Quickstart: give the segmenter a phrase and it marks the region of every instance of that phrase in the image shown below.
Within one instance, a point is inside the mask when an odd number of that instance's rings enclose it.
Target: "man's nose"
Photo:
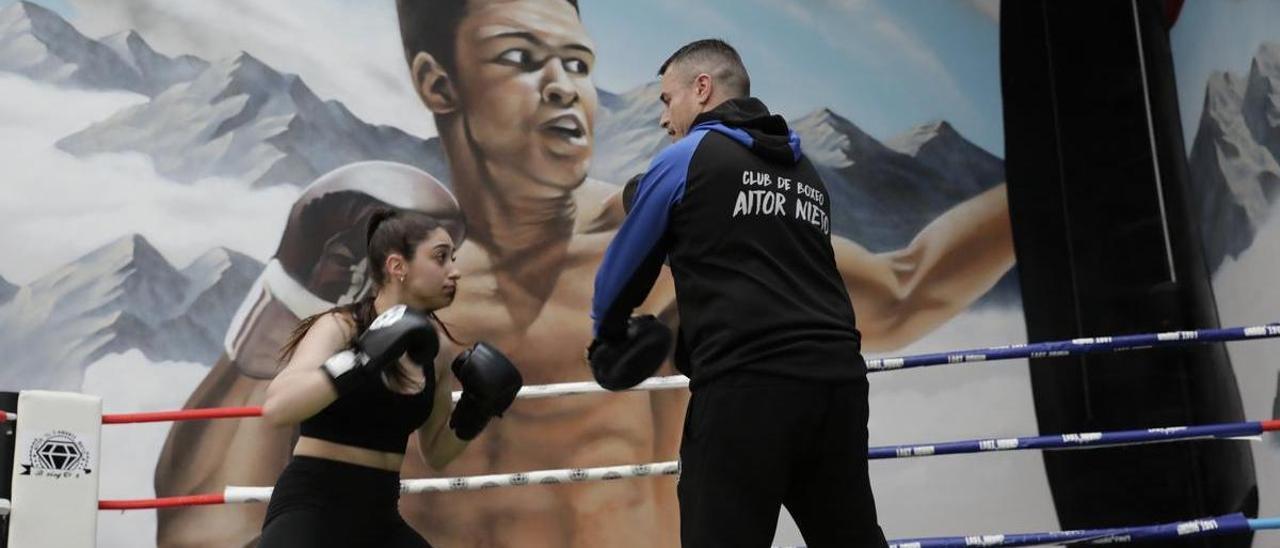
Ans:
[[[577,99],[578,95],[575,87],[571,81],[568,72],[564,69],[563,62],[558,58],[552,58],[544,65],[542,95],[544,101],[558,106],[565,107],[572,105]]]

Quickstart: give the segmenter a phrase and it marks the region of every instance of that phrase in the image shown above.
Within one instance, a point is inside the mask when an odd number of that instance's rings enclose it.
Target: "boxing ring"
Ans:
[[[86,548],[96,545],[97,512],[266,502],[273,488],[258,486],[226,486],[222,492],[176,497],[118,500],[99,499],[99,443],[102,425],[176,421],[241,419],[261,416],[261,407],[199,409],[103,415],[100,399],[82,394],[33,390],[20,393],[17,413],[3,412],[0,421],[16,421],[12,500],[0,500],[0,515],[8,519],[10,547],[51,546]],[[1087,450],[1093,448],[1202,440],[1261,441],[1263,433],[1280,431],[1280,419],[1197,425],[1171,425],[1135,430],[1084,432],[957,440],[870,447],[869,459],[900,459],[1004,451]],[[1076,339],[867,360],[869,372],[1020,359],[1125,351],[1205,343],[1280,338],[1280,324]],[[1048,544],[1109,544],[1234,534],[1280,528],[1280,518],[1250,519],[1240,513],[1218,516],[1188,517],[1187,521],[1085,530],[900,539],[890,540],[890,547],[905,548],[992,546],[1028,546]],[[407,479],[401,482],[401,493],[448,492],[678,475],[681,467],[674,461],[587,468],[540,470],[451,478]],[[606,392],[593,382],[571,382],[523,387],[517,397],[524,399],[557,397]],[[668,390],[688,387],[686,376],[653,377],[630,390]]]

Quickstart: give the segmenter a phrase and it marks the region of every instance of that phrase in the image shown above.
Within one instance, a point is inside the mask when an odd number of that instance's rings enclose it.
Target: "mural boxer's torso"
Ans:
[[[478,244],[460,248],[457,261],[463,273],[455,306],[440,317],[461,341],[487,340],[502,348],[520,368],[528,385],[591,380],[582,356],[591,336],[590,306],[596,269],[621,219],[601,206],[619,187],[589,180],[573,194],[579,210],[573,234],[567,240],[543,246],[537,268],[523,269],[524,278]],[[512,545],[529,546],[644,546],[676,544],[678,528],[673,477],[568,485],[534,486],[464,493],[446,493],[404,497],[400,505],[405,518],[435,543],[465,546]],[[686,396],[682,390],[663,393],[602,394],[518,401],[501,420],[495,422],[451,465],[440,473],[433,473],[418,461],[406,458],[405,477],[452,476],[639,463],[674,459]],[[664,276],[645,308],[654,314],[674,309],[674,293],[669,276]]]

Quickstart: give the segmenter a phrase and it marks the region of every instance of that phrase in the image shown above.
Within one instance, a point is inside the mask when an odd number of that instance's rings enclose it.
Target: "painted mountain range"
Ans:
[[[126,32],[98,39],[85,36],[57,14],[35,4],[19,2],[0,10],[0,70],[63,86],[139,93],[150,99],[61,138],[56,146],[76,156],[119,152],[140,153],[152,159],[158,172],[180,185],[216,175],[254,186],[285,185],[303,186],[329,170],[354,161],[378,159],[414,164],[448,183],[450,176],[438,139],[421,139],[395,128],[364,123],[339,101],[319,98],[299,76],[282,72],[247,53],[218,61],[156,52],[138,33]],[[105,354],[137,348],[151,359],[213,363],[229,320],[263,265],[232,250],[214,249],[183,269],[175,268],[140,235],[125,236],[20,288],[0,278],[0,352],[12,357],[0,374],[3,386],[79,389],[84,367]],[[902,248],[935,216],[1004,179],[1002,160],[970,142],[944,121],[926,123],[880,142],[834,111],[819,109],[792,120],[808,154],[822,172],[833,200],[833,231],[877,252]],[[661,110],[655,82],[617,95],[601,90],[591,176],[618,185],[646,168],[650,159],[669,142],[657,123]],[[1016,303],[1017,287],[1012,273],[984,300]]]

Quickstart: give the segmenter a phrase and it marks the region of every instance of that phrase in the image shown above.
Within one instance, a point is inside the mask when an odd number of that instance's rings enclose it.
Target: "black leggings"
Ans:
[[[403,521],[398,511],[399,487],[399,473],[318,458],[295,456],[282,473],[271,496],[258,548],[340,548],[357,547],[430,548],[429,544]]]
[[[868,385],[866,379],[843,383],[807,381],[742,372],[730,373],[694,391],[690,400],[680,454],[682,468],[677,487],[680,506],[682,543],[685,548],[728,547],[768,547],[773,539],[781,504],[789,510],[809,548],[884,548],[887,544],[879,524],[868,475]]]

